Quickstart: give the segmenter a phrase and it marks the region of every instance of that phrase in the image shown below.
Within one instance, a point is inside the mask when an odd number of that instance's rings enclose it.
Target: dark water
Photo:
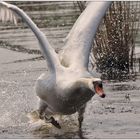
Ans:
[[[42,58],[39,49],[38,44],[35,38],[28,28],[23,29],[18,27],[17,29],[10,27],[6,29],[4,25],[0,25],[0,42],[1,40],[0,49],[0,115],[0,138],[140,138],[140,106],[140,91],[139,93],[140,85],[140,81],[138,77],[137,77],[136,81],[118,82],[112,82],[106,81],[104,84],[104,88],[107,96],[104,100],[95,95],[92,99],[87,105],[86,111],[84,117],[83,129],[81,133],[78,132],[77,118],[77,114],[70,116],[63,116],[60,122],[62,129],[60,130],[48,125],[44,125],[42,122],[30,123],[27,114],[32,111],[37,109],[38,103],[38,99],[35,94],[34,85],[36,80],[41,74],[47,70],[46,62]],[[45,28],[41,27],[41,30],[47,35],[49,40],[54,47],[59,50],[63,44],[63,40],[69,31],[72,25]]]

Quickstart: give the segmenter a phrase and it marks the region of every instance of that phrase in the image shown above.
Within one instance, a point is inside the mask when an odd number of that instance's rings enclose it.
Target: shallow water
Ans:
[[[0,30],[1,35],[0,40],[5,42],[4,44],[0,44],[0,111],[0,138],[140,138],[140,107],[140,95],[139,97],[140,81],[138,77],[136,81],[118,82],[111,82],[105,81],[104,86],[105,92],[107,96],[104,100],[95,95],[92,100],[88,102],[86,110],[84,117],[83,127],[81,133],[78,132],[77,118],[77,114],[70,116],[63,116],[60,122],[62,129],[60,130],[48,125],[44,125],[42,122],[30,123],[27,114],[32,111],[37,109],[38,103],[38,99],[35,94],[34,85],[36,80],[41,74],[47,70],[46,63],[38,52],[38,44],[34,37],[28,29],[6,29],[4,30]],[[43,32],[47,33],[48,38],[57,49],[63,44],[63,40],[70,28],[70,27],[45,28],[41,28]],[[34,51],[30,53],[27,50],[31,49],[30,50]],[[15,46],[16,43],[20,46]]]
[[[140,114],[140,108],[139,110],[140,102],[140,98],[139,94],[140,82],[138,78],[136,81],[120,82],[116,83],[106,82],[104,85],[105,91],[107,95],[105,99],[102,99],[95,95],[89,103],[88,103],[84,119],[82,136],[78,134],[77,116],[73,115],[69,117],[65,116],[60,124],[66,124],[62,128],[62,130],[56,130],[55,128],[51,127],[40,128],[41,124],[42,123],[30,124],[26,114],[36,109],[38,104],[38,100],[35,94],[34,85],[35,81],[40,74],[46,71],[46,63],[44,60],[28,61],[19,62],[15,63],[14,60],[20,60],[29,59],[35,56],[4,49],[0,49],[0,63],[1,67],[0,72],[1,77],[0,80],[0,115],[0,137],[3,138],[77,138],[81,137],[90,138],[140,138],[140,127],[139,129],[140,121],[139,122]],[[129,97],[126,96],[129,94]]]

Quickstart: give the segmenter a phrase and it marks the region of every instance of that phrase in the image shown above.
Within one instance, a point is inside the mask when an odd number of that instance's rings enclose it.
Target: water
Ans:
[[[34,57],[32,55],[16,52],[4,49],[0,49],[0,60],[1,64],[0,75],[1,75],[0,82],[0,115],[0,137],[3,138],[79,138],[77,120],[77,116],[75,115],[68,117],[65,116],[61,124],[65,124],[64,129],[58,130],[52,127],[48,129],[48,127],[38,130],[41,125],[40,123],[36,124],[30,124],[26,114],[36,109],[37,107],[38,100],[35,94],[34,85],[35,81],[40,74],[46,71],[45,62],[44,60],[28,61],[18,62],[16,63],[12,61],[21,59],[21,60]],[[140,123],[139,119],[140,115],[140,111],[139,107],[140,103],[139,91],[140,87],[140,80],[123,82],[114,83],[108,82],[104,84],[105,91],[107,95],[105,99],[102,99],[97,96],[94,96],[87,106],[83,126],[83,137],[88,138],[139,138],[140,134],[139,135],[140,129],[139,127]],[[126,96],[129,92],[130,99],[126,98]],[[5,62],[11,62],[6,64]]]
[[[78,132],[77,118],[77,114],[70,116],[63,116],[60,122],[62,129],[60,130],[48,125],[44,125],[44,122],[30,123],[27,114],[32,111],[37,109],[38,103],[38,99],[35,94],[34,85],[36,80],[41,74],[47,70],[46,63],[38,52],[38,44],[30,30],[18,28],[16,30],[11,27],[9,29],[3,28],[3,24],[1,27],[0,33],[1,35],[0,40],[5,42],[0,45],[0,111],[0,138],[140,138],[140,120],[139,122],[140,114],[140,95],[139,97],[140,81],[138,77],[136,81],[118,82],[112,82],[106,81],[104,84],[104,89],[107,95],[105,99],[101,99],[101,98],[95,95],[92,99],[87,105],[86,111],[84,117],[83,128],[81,133]],[[42,31],[46,33],[54,47],[60,49],[64,41],[62,41],[68,32],[71,26],[57,27],[41,28]],[[28,51],[31,50],[31,53]]]

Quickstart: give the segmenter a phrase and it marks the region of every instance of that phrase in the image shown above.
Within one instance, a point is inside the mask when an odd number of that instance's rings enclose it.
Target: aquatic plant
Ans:
[[[108,79],[123,79],[132,74],[135,74],[135,65],[134,61],[135,53],[135,41],[137,36],[139,25],[139,16],[140,16],[139,12],[140,6],[140,2],[128,1],[114,1],[105,16],[100,25],[96,34],[96,37],[94,41],[94,46],[91,53],[91,63],[96,63],[96,70],[101,73],[102,73],[102,77]],[[77,2],[77,3],[79,7],[80,11],[84,10],[86,3],[84,2]]]

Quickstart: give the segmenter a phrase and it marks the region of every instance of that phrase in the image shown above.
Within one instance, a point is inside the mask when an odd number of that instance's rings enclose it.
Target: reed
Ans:
[[[96,65],[96,70],[101,73],[103,78],[106,79],[121,79],[128,76],[128,75],[136,73],[135,72],[135,65],[134,61],[135,53],[135,42],[137,35],[139,27],[140,11],[140,2],[132,1],[114,1],[108,10],[98,29],[94,42],[94,46],[91,52],[92,57],[90,57],[90,63],[95,63]],[[80,11],[83,11],[85,7],[86,3],[84,2],[78,2],[79,7]]]

